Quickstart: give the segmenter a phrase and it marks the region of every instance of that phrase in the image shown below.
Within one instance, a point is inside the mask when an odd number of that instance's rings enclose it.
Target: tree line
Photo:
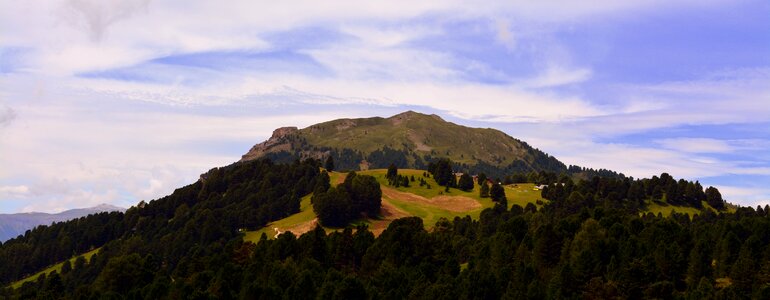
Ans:
[[[83,249],[101,246],[101,251],[87,263],[82,260],[16,289],[0,288],[0,298],[123,299],[253,299],[300,298],[389,299],[396,298],[445,299],[770,299],[770,208],[738,207],[734,213],[716,213],[706,209],[693,216],[676,213],[667,218],[630,209],[636,201],[628,195],[653,193],[659,185],[664,197],[674,180],[666,176],[641,180],[600,178],[552,183],[542,194],[548,200],[542,208],[499,205],[482,211],[477,221],[467,216],[426,225],[416,216],[396,220],[377,238],[364,226],[350,227],[327,234],[320,226],[300,236],[285,232],[272,241],[264,235],[257,243],[244,242],[241,229],[255,229],[291,213],[300,198],[315,190],[348,189],[345,183],[333,188],[315,160],[282,165],[260,160],[212,170],[200,181],[177,190],[173,194],[132,208],[126,212],[94,215],[50,226],[41,226],[0,246],[0,266],[5,284],[21,277],[24,269],[37,270],[26,256],[44,258],[52,252],[66,258]],[[685,197],[703,197],[683,187]],[[347,176],[351,189],[360,175]]]
[[[370,217],[377,217],[380,212],[382,192],[379,184],[374,176],[364,175],[359,175],[354,172],[349,172],[343,182],[335,187],[330,186],[328,175],[324,171],[318,181],[311,199],[314,211],[318,217],[321,224],[332,227],[344,227],[352,221],[361,218],[363,214]]]
[[[734,214],[673,215],[669,218],[625,213],[604,205],[598,205],[567,216],[555,215],[550,208],[527,210],[515,205],[509,211],[501,205],[484,211],[478,221],[469,217],[441,220],[428,231],[420,218],[413,217],[396,220],[377,238],[363,226],[326,234],[321,227],[299,236],[286,232],[273,241],[264,236],[256,245],[237,238],[196,246],[174,267],[166,266],[163,258],[144,251],[126,252],[111,249],[97,255],[91,263],[78,266],[64,274],[55,273],[14,291],[4,290],[6,296],[38,298],[54,295],[70,298],[173,298],[271,299],[282,298],[388,299],[397,298],[438,299],[652,299],[766,299],[770,294],[770,216],[747,207]],[[120,249],[126,245],[109,245]]]

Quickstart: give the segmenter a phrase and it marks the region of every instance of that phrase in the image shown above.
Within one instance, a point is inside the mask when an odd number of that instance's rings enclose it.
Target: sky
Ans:
[[[303,126],[338,118],[388,116],[407,110],[438,114],[447,120],[467,126],[497,128],[552,155],[567,164],[611,169],[639,179],[665,173],[718,187],[728,202],[752,206],[770,204],[770,20],[770,2],[765,0],[477,1],[391,1],[304,1],[0,0],[0,213],[40,211],[53,212],[105,203],[126,207],[172,193],[174,189],[194,182],[205,170],[237,161],[251,146],[268,138],[276,127]]]

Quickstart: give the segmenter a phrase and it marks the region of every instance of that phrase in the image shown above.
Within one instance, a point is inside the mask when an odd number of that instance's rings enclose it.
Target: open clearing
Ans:
[[[257,242],[264,232],[269,238],[274,238],[276,227],[280,232],[291,231],[298,235],[313,229],[317,218],[312,208],[311,201],[312,194],[309,194],[301,199],[300,208],[300,212],[280,220],[272,222],[260,229],[255,231],[249,231],[245,232],[244,240],[248,241]]]
[[[529,183],[520,183],[516,184],[504,185],[506,196],[508,200],[509,207],[515,204],[524,207],[528,204],[531,203],[535,204],[538,209],[542,207],[542,205],[537,203],[538,199],[539,200],[544,203],[548,201],[541,197],[541,191],[536,189],[535,188],[535,184]]]
[[[395,219],[411,216],[416,216],[422,218],[426,229],[431,229],[440,218],[446,218],[451,220],[455,217],[463,217],[467,215],[474,219],[478,219],[482,210],[495,206],[490,198],[481,198],[479,185],[475,186],[473,190],[467,192],[456,189],[451,189],[447,192],[444,187],[439,186],[424,170],[400,169],[398,174],[416,178],[408,187],[397,187],[389,186],[385,176],[388,170],[382,169],[357,171],[358,174],[374,176],[380,184],[383,192],[381,215],[376,218],[368,218],[353,223],[359,224],[363,223],[369,225],[369,229],[377,236]],[[315,228],[318,221],[310,202],[311,194],[302,198],[300,206],[300,212],[286,218],[273,222],[258,230],[245,232],[244,240],[257,243],[263,233],[271,240],[279,233],[290,231],[296,235],[300,235]],[[541,200],[540,191],[534,189],[534,184],[519,184],[505,186],[509,209],[514,204],[524,207],[529,203],[533,203],[539,208],[537,201]],[[347,173],[339,172],[329,172],[331,184],[335,186],[343,182]],[[423,186],[418,185],[421,178],[425,180],[427,184]],[[340,229],[324,227],[327,232],[334,231]]]
[[[472,198],[464,196],[451,196],[443,195],[434,197],[430,199],[410,193],[403,192],[387,187],[382,187],[383,195],[391,199],[398,199],[407,202],[412,202],[436,207],[455,212],[467,212],[482,207],[481,203]]]
[[[639,215],[643,215],[650,212],[656,215],[660,214],[665,217],[669,216],[674,212],[688,214],[691,218],[695,215],[700,214],[702,210],[694,207],[678,206],[671,205],[666,203],[665,199],[660,201],[655,201],[649,200],[645,201],[647,208],[646,210],[639,213]],[[701,201],[703,209],[707,209],[712,211],[716,213],[722,213],[711,207],[706,201]],[[722,212],[735,213],[735,207],[728,206],[726,211]]]

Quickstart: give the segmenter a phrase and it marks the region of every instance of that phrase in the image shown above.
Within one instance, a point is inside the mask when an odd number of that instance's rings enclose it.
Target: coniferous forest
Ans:
[[[267,160],[256,160],[211,170],[198,181],[160,199],[137,205],[124,213],[105,213],[40,227],[0,245],[0,279],[5,286],[44,267],[96,248],[101,250],[87,262],[82,259],[16,289],[0,289],[0,299],[480,299],[770,299],[770,209],[740,207],[727,214],[718,191],[664,175],[645,180],[611,177],[595,177],[575,182],[552,178],[542,194],[549,201],[539,210],[534,205],[506,207],[505,200],[482,212],[478,221],[468,217],[442,220],[436,224],[424,224],[419,217],[398,218],[378,238],[362,225],[326,233],[320,226],[298,237],[288,231],[271,240],[264,236],[257,243],[243,242],[241,231],[254,230],[299,211],[300,198],[311,193],[348,193],[347,200],[358,203],[356,212],[372,213],[362,193],[370,188],[371,178],[350,175],[349,186],[330,187],[328,175],[319,171],[322,162],[314,160],[277,165]],[[689,206],[698,206],[704,201],[719,211],[705,210],[694,216],[675,213],[668,217],[641,212],[647,198],[658,196]]]

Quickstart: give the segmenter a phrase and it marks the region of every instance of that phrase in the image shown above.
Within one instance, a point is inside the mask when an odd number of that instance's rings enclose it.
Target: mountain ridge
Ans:
[[[449,158],[454,162],[456,170],[474,173],[486,173],[492,176],[501,177],[516,172],[547,171],[559,173],[568,171],[568,167],[557,159],[501,131],[490,128],[473,128],[446,121],[438,115],[408,111],[386,118],[381,117],[361,118],[346,118],[333,120],[316,124],[300,129],[296,127],[282,127],[275,130],[270,138],[253,146],[239,161],[246,161],[266,157],[278,162],[288,162],[298,159],[323,159],[332,156],[338,169],[347,170],[365,170],[371,168],[384,168],[391,164],[404,168],[425,169],[430,161],[439,158]]]

